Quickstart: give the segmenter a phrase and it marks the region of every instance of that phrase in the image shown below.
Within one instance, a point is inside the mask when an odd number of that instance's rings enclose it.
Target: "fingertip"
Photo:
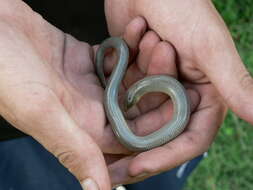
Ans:
[[[153,50],[153,49],[158,42],[160,42],[160,39],[158,35],[153,31],[149,31],[145,33],[139,45],[140,50],[144,50],[142,51],[147,50]]]
[[[129,27],[135,28],[135,31],[138,31],[136,32],[142,35],[144,34],[147,28],[147,24],[145,19],[143,17],[139,16],[138,16],[132,20],[129,24]]]
[[[140,161],[142,160],[140,156],[138,155],[129,163],[128,172],[131,177],[133,177],[138,176],[142,174],[143,173],[145,173],[142,168],[142,166],[137,163],[141,163]]]
[[[147,26],[146,21],[141,17],[136,17],[128,24],[125,30],[123,37],[125,41],[126,41],[130,49],[130,53],[132,54],[136,53],[135,51],[137,50],[139,43],[142,37],[146,30]]]

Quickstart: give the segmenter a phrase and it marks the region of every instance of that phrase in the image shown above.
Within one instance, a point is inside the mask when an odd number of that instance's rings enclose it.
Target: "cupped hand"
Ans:
[[[102,136],[104,128],[105,117],[102,102],[103,91],[94,72],[93,63],[93,50],[88,44],[80,42],[69,35],[63,33],[45,21],[44,19],[34,12],[21,1],[1,1],[0,32],[0,55],[1,72],[0,83],[1,94],[0,97],[0,111],[2,116],[14,126],[24,132],[30,135],[38,141],[48,150],[56,156],[62,164],[72,172],[77,178],[85,189],[95,189],[96,185],[102,189],[110,190],[110,182],[104,158],[98,142]]]
[[[139,15],[145,18],[149,27],[157,33],[163,40],[167,41],[170,48],[176,64],[173,68],[178,71],[175,75],[183,82],[186,88],[194,89],[200,95],[200,101],[197,107],[192,114],[190,122],[184,133],[171,142],[159,148],[139,154],[135,157],[131,157],[119,161],[110,166],[111,176],[118,183],[130,183],[175,167],[201,154],[206,151],[212,142],[225,116],[227,106],[244,119],[253,123],[252,117],[253,113],[252,105],[253,81],[243,64],[237,52],[232,39],[224,23],[210,0],[191,0],[187,1],[179,0],[159,0],[155,1],[149,0],[130,0],[126,1],[106,0],[105,7],[109,30],[112,35],[120,35],[124,29],[126,24],[134,17]],[[169,68],[166,64],[159,64],[155,62],[149,65],[140,66],[140,70],[145,73],[156,74],[168,72],[164,69]],[[151,131],[163,123],[151,123],[155,116],[150,114],[150,120],[146,120],[147,124]],[[149,110],[149,105],[140,103],[138,107],[140,112],[145,113]],[[160,97],[152,107],[153,108],[160,105],[162,98]],[[164,56],[153,58],[158,60],[163,59]],[[161,121],[165,116],[160,112]],[[128,168],[124,171],[119,168]],[[148,46],[152,44],[149,39]],[[150,36],[155,36],[151,32]]]

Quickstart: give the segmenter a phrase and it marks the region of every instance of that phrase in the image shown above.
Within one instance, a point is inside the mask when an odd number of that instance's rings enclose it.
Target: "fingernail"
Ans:
[[[81,185],[83,189],[84,190],[99,190],[99,188],[97,184],[93,179],[89,178],[85,179],[81,184]]]
[[[117,185],[113,185],[112,189],[116,189],[123,184],[115,184]]]
[[[126,188],[125,187],[121,185],[121,186],[116,187],[115,190],[126,190]]]
[[[148,176],[148,173],[143,173],[139,175],[138,174],[137,178],[142,178]]]

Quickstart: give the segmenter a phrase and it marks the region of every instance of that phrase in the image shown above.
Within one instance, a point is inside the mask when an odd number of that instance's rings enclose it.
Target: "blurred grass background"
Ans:
[[[208,157],[203,160],[193,174],[189,179],[185,187],[185,190],[253,190],[253,127],[240,119],[230,111],[213,144],[209,150]],[[253,73],[253,0],[214,0],[215,5],[218,10],[227,24],[236,44],[238,50],[245,64],[251,73]]]

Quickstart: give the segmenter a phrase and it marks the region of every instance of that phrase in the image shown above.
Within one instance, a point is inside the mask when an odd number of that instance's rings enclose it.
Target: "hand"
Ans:
[[[34,12],[21,1],[7,1],[2,0],[0,10],[0,38],[1,42],[0,47],[1,56],[0,61],[1,68],[0,73],[0,114],[14,126],[33,137],[58,158],[60,162],[74,174],[85,189],[97,189],[110,190],[110,181],[103,153],[106,153],[106,158],[112,160],[112,156],[107,154],[116,154],[128,153],[115,139],[113,134],[109,126],[105,127],[106,121],[103,106],[103,89],[100,85],[99,81],[94,71],[94,52],[92,47],[85,43],[80,42],[55,28]],[[135,50],[144,31],[146,25],[144,21],[137,19],[127,27],[124,38],[131,48],[131,53]]]
[[[191,0],[187,1],[179,0],[160,0],[156,1],[148,0],[130,0],[126,1],[106,0],[105,7],[109,29],[112,35],[117,35],[121,34],[124,27],[131,19],[137,15],[143,16],[147,20],[149,27],[155,31],[164,40],[168,41],[176,50],[177,66],[179,78],[184,82],[186,87],[194,89],[199,93],[201,100],[199,105],[192,115],[190,123],[185,132],[172,142],[164,146],[138,155],[134,158],[119,162],[111,166],[111,177],[117,179],[117,183],[129,183],[142,178],[131,178],[146,173],[146,177],[175,167],[184,162],[191,159],[207,150],[214,138],[216,133],[224,118],[226,111],[226,104],[235,112],[244,119],[253,123],[252,94],[253,90],[252,79],[242,63],[227,28],[210,1],[204,0]],[[163,72],[166,65],[153,64],[152,68],[158,72]],[[123,166],[129,166],[127,170],[119,176],[118,173]]]

